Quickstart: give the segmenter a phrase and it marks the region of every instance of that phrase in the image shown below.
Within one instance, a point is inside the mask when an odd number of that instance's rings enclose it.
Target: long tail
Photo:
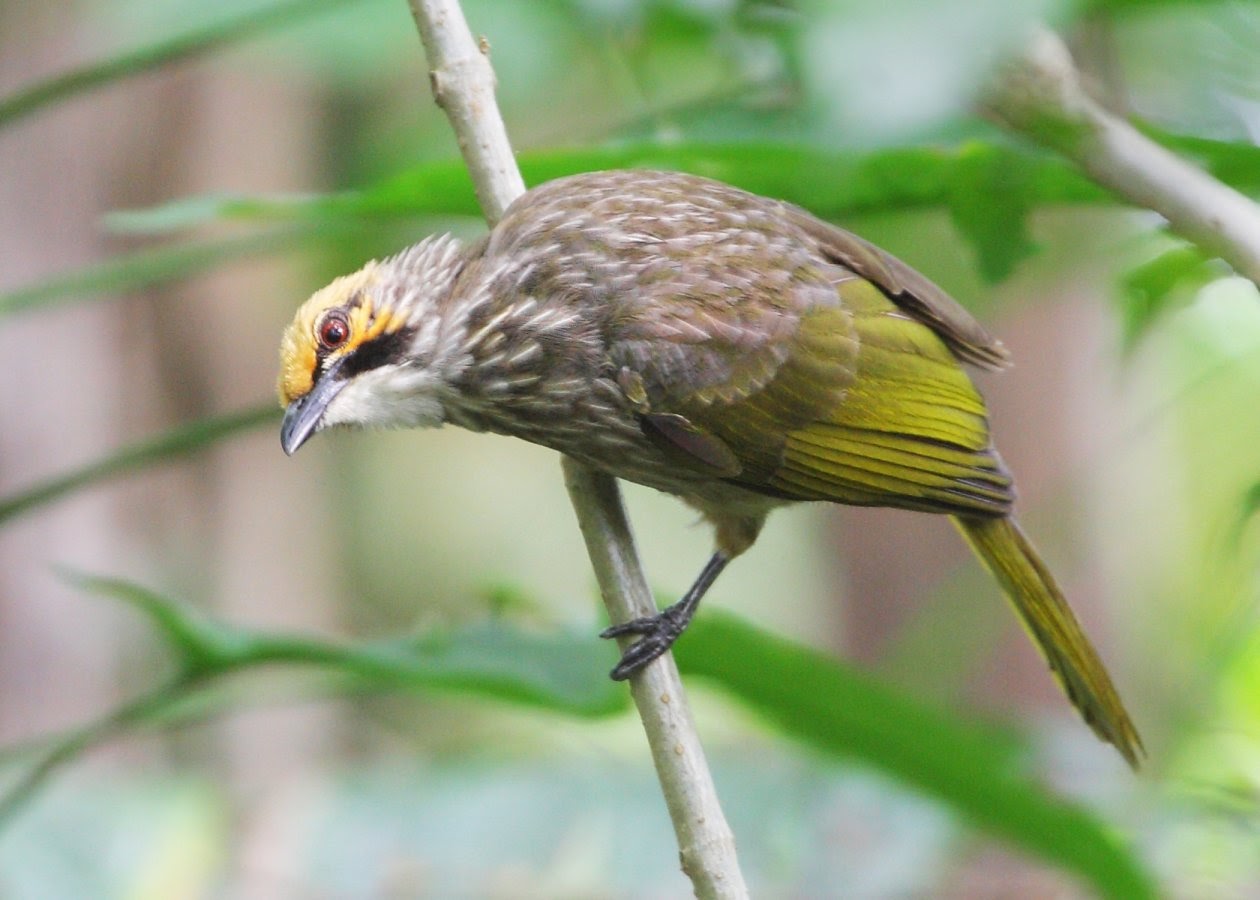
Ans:
[[[1134,769],[1144,751],[1141,740],[1105,668],[1051,574],[1013,517],[997,518],[954,517],[954,521],[973,549],[1000,583],[1071,701],[1098,736],[1116,747]]]

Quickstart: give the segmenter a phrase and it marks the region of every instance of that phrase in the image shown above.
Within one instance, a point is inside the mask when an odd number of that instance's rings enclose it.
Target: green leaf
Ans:
[[[1232,543],[1236,545],[1241,541],[1243,534],[1252,521],[1260,512],[1260,482],[1256,482],[1245,491],[1241,501],[1237,518],[1231,536]],[[1260,693],[1256,696],[1260,699]]]
[[[84,466],[0,499],[0,523],[38,507],[55,501],[76,490],[93,485],[111,477],[144,469],[158,462],[196,452],[243,431],[278,421],[280,413],[277,407],[265,406],[200,420],[177,427],[157,436],[116,451]]]
[[[320,195],[263,195],[213,194],[183,198],[149,209],[116,211],[105,215],[104,224],[114,232],[128,234],[164,234],[218,222],[239,222],[250,223],[288,221],[324,224],[375,218],[392,218],[422,215],[479,215],[472,183],[463,164],[456,159],[423,164],[386,179],[367,189]]]
[[[925,208],[950,204],[961,171],[973,182],[994,184],[1018,170],[1029,197],[1041,202],[1100,202],[1108,196],[1059,160],[1040,152],[1001,147],[982,152],[987,145],[972,142],[962,147],[910,147],[862,154],[833,152],[802,145],[753,143],[711,144],[643,141],[595,148],[525,153],[517,157],[528,185],[533,185],[576,172],[625,167],[650,167],[685,170],[732,183],[748,190],[798,203],[824,218],[837,219],[869,211]],[[132,233],[166,233],[212,222],[298,220],[323,221],[385,216],[478,215],[468,173],[457,160],[420,164],[362,190],[319,196],[213,196],[182,199],[156,208],[113,213],[106,219],[111,228]],[[986,175],[984,166],[997,167],[998,174]]]
[[[173,246],[146,249],[127,254],[0,295],[0,316],[49,307],[74,300],[128,291],[206,271],[232,259],[282,252],[311,241],[314,235],[311,231],[290,229],[278,232],[225,239],[191,241]]]
[[[627,708],[628,694],[605,674],[615,660],[615,649],[590,633],[530,633],[497,618],[449,631],[437,631],[411,637],[348,645],[311,637],[262,633],[211,620],[189,607],[125,580],[75,575],[74,582],[95,593],[127,603],[143,612],[179,657],[185,679],[191,681],[280,663],[324,668],[380,691],[413,688],[460,690],[583,716],[602,716]]]
[[[28,86],[0,101],[0,127],[75,95],[176,61],[212,52],[234,43],[268,31],[282,28],[309,17],[357,0],[288,0],[117,55],[112,58],[71,70]]]
[[[229,629],[219,627],[159,594],[128,581],[89,575],[68,570],[61,573],[67,581],[85,591],[124,602],[145,615],[163,637],[167,646],[175,652],[180,664],[180,678],[191,681],[217,674],[229,668],[241,649],[240,643]]]
[[[787,145],[673,145],[643,142],[595,149],[526,154],[520,158],[529,183],[535,184],[573,172],[629,166],[655,166],[693,171],[805,206],[824,218],[839,220],[868,211],[927,208],[954,203],[958,182],[989,183],[995,179],[984,173],[985,164],[1024,172],[1029,194],[1039,202],[1105,202],[1106,194],[1053,159],[1003,148],[1001,152],[983,152],[921,147],[858,155],[840,154]],[[456,160],[422,164],[362,190],[322,195],[208,195],[180,199],[151,209],[111,212],[105,223],[116,231],[129,234],[170,234],[217,222],[243,223],[269,230],[225,239],[198,240],[127,254],[0,295],[0,315],[46,308],[53,305],[130,290],[200,272],[231,259],[285,251],[362,232],[366,223],[429,215],[479,215],[467,170]]]
[[[1029,235],[1027,220],[1037,201],[1032,173],[1018,154],[996,145],[973,142],[960,151],[949,187],[949,206],[954,224],[976,249],[980,274],[991,283],[1000,282],[1010,275],[1017,264],[1034,252],[1036,248]]]
[[[1237,141],[1227,141],[1173,133],[1146,123],[1139,123],[1142,132],[1168,149],[1197,163],[1214,177],[1236,189],[1253,196],[1260,191],[1260,147],[1253,143]]]
[[[1149,330],[1156,320],[1179,302],[1213,280],[1224,275],[1223,267],[1194,246],[1186,245],[1168,250],[1127,272],[1121,279],[1119,296],[1122,328],[1122,346],[1127,351],[1131,350]]]
[[[959,722],[842,666],[821,653],[766,634],[728,614],[712,609],[695,621],[674,651],[683,672],[712,679],[790,735],[825,753],[870,765],[940,800],[988,833],[1005,839],[1026,851],[1076,873],[1106,896],[1134,900],[1156,896],[1151,877],[1111,829],[1082,807],[1053,796],[1021,774],[1019,747],[1004,733]]]
[[[529,185],[578,172],[622,167],[652,167],[690,171],[801,205],[831,221],[866,212],[948,207],[961,230],[976,243],[984,272],[999,278],[1033,249],[1026,227],[1027,213],[1041,205],[1115,203],[1114,198],[1054,155],[1036,149],[975,139],[960,144],[884,149],[868,153],[838,152],[809,145],[751,142],[733,144],[644,140],[597,147],[526,152],[517,157]],[[155,208],[114,212],[105,219],[112,229],[129,233],[167,233],[212,222],[337,221],[420,215],[478,215],[469,175],[457,159],[419,164],[364,189],[324,195],[214,195],[181,199]],[[1246,144],[1183,137],[1146,129],[1160,143],[1196,159],[1227,184],[1244,191],[1260,191],[1260,149]]]
[[[615,660],[613,649],[590,633],[564,632],[532,634],[500,619],[491,619],[459,629],[349,647],[305,638],[238,634],[247,643],[234,668],[280,663],[320,666],[353,677],[375,689],[413,688],[459,690],[582,716],[601,716],[624,710],[629,698],[606,674]]]
[[[624,687],[609,680],[605,674],[615,659],[613,646],[585,632],[532,634],[496,619],[463,628],[402,639],[348,646],[312,637],[265,634],[217,622],[177,602],[126,580],[67,573],[67,577],[85,590],[132,605],[147,616],[181,664],[175,677],[87,724],[48,742],[29,769],[0,792],[0,829],[7,825],[54,775],[94,747],[125,732],[148,727],[166,727],[208,714],[209,707],[188,702],[217,677],[280,663],[318,668],[353,680],[358,687],[380,692],[404,689],[457,690],[584,717],[607,716],[627,709],[630,698]]]
[[[1141,12],[1170,7],[1179,7],[1185,9],[1196,7],[1205,7],[1224,4],[1230,0],[1193,0],[1193,3],[1188,0],[1087,0],[1082,4],[1084,13],[1112,13],[1121,14],[1129,12]]]
[[[676,651],[683,672],[713,680],[792,736],[823,752],[868,764],[939,799],[987,831],[1080,875],[1108,896],[1137,899],[1154,896],[1149,877],[1116,837],[1086,811],[1052,796],[1020,775],[1020,748],[1005,732],[961,724],[813,651],[767,635],[729,615],[712,610],[694,624]],[[500,620],[404,639],[345,645],[318,638],[260,633],[212,621],[168,598],[120,579],[75,576],[84,588],[135,605],[151,619],[184,665],[180,677],[59,742],[35,770],[40,780],[102,739],[145,722],[170,721],[161,711],[185,702],[189,691],[215,676],[283,663],[321,668],[347,677],[372,690],[421,689],[457,690],[582,716],[603,716],[627,708],[628,694],[605,676],[615,651],[588,632],[531,634]],[[24,798],[34,790],[30,776],[18,785]],[[13,796],[0,800],[0,811],[13,812]]]

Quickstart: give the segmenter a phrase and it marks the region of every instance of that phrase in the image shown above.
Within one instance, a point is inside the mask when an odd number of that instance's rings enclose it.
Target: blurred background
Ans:
[[[1162,231],[1153,213],[1120,207],[971,112],[981,81],[1039,20],[1059,29],[1099,98],[1184,152],[1229,165],[1234,184],[1260,187],[1260,12],[1254,4],[1170,2],[773,2],[769,0],[467,0],[465,13],[490,46],[504,115],[528,177],[627,163],[686,168],[785,196],[862,234],[929,274],[1004,337],[1016,367],[982,379],[999,444],[1020,485],[1020,516],[1071,596],[1141,728],[1151,758],[1137,777],[1075,717],[992,584],[943,518],[806,505],[774,515],[757,547],[734,565],[706,602],[859,668],[955,720],[1017,735],[1021,772],[1104,822],[1171,897],[1260,895],[1260,633],[1256,613],[1260,480],[1260,311],[1255,288]],[[0,503],[184,424],[273,404],[277,338],[298,303],[331,278],[439,230],[482,233],[447,124],[429,97],[424,56],[403,0],[23,3],[0,0],[0,99],[83,65],[122,60],[119,77],[23,113],[0,105]],[[407,689],[280,665],[227,678],[75,757],[0,824],[0,897],[679,897],[689,895],[634,714],[582,717],[464,690]],[[0,516],[0,786],[17,784],[53,740],[155,687],[172,673],[172,653],[136,611],[77,586],[65,571],[118,578],[236,627],[347,642],[434,633],[492,620],[594,644],[604,618],[553,453],[518,441],[457,431],[323,434],[290,460],[278,449],[278,410],[199,448]],[[839,760],[775,730],[729,692],[696,680],[692,701],[755,895],[806,897],[1090,897],[1082,879],[973,827],[959,811],[882,773],[877,760]],[[628,485],[625,494],[651,583],[669,600],[688,586],[709,552],[709,535],[677,501]],[[151,70],[129,52],[197,34],[196,53]]]

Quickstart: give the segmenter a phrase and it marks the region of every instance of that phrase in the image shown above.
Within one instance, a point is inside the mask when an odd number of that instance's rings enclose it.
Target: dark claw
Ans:
[[[684,629],[685,625],[671,606],[655,616],[639,618],[607,628],[599,634],[603,638],[611,638],[632,634],[643,635],[640,639],[626,648],[618,664],[610,673],[611,679],[619,681],[626,680],[670,649]]]
[[[600,637],[607,639],[619,637],[631,634],[645,635],[650,633],[656,629],[659,623],[660,613],[656,616],[642,617],[609,627],[600,632]]]
[[[688,626],[704,594],[730,560],[724,553],[718,550],[712,556],[696,581],[680,601],[653,616],[639,618],[607,628],[600,635],[603,639],[631,635],[641,635],[640,639],[636,641],[624,651],[620,661],[610,674],[613,680],[621,681],[629,678],[668,650]]]

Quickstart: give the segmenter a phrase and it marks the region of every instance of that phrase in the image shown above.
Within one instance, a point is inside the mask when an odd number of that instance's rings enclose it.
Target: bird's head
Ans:
[[[285,412],[280,435],[285,453],[294,453],[312,434],[330,426],[422,427],[440,425],[444,419],[443,389],[457,363],[457,348],[443,333],[443,312],[466,258],[458,241],[448,236],[430,238],[383,262],[372,261],[355,273],[337,279],[311,297],[299,308],[283,336],[280,349],[279,397]]]

